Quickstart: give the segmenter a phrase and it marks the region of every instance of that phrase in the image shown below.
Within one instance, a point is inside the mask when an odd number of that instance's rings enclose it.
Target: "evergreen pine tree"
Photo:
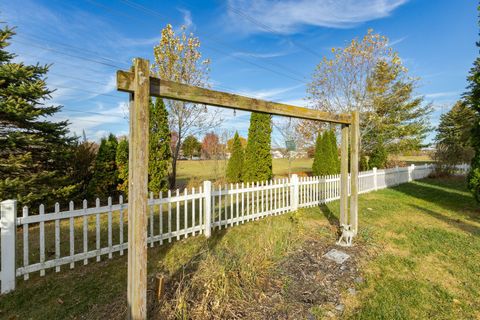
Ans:
[[[118,177],[119,181],[118,182],[117,189],[123,193],[128,197],[128,177],[129,173],[128,172],[129,150],[129,144],[127,139],[123,139],[117,144],[116,158],[116,162],[118,170]]]
[[[324,139],[325,141],[324,133],[323,135],[320,131],[317,135],[315,148],[314,159],[312,166],[312,172],[314,176],[321,176],[327,174],[325,173],[326,151],[325,144]]]
[[[375,167],[375,168],[382,169],[386,167],[388,159],[388,153],[384,145],[380,140],[379,143],[376,144],[371,152],[368,162],[368,166],[365,170],[369,170]]]
[[[336,137],[335,130],[331,129],[333,130],[328,130],[329,142],[329,150],[328,155],[330,159],[329,164],[329,174],[338,174],[340,171],[340,160],[338,154],[338,150]]]
[[[17,199],[21,205],[37,206],[41,201],[50,205],[48,199],[52,200],[68,199],[76,190],[76,186],[71,179],[70,156],[76,138],[68,136],[67,121],[53,122],[48,118],[60,111],[61,106],[46,106],[45,103],[53,92],[46,87],[45,78],[50,66],[34,65],[26,65],[21,62],[13,62],[15,55],[5,50],[9,43],[9,39],[15,34],[12,29],[5,27],[0,30],[0,199]]]
[[[340,162],[338,157],[338,153],[335,132],[332,130],[327,130],[322,133],[318,133],[316,141],[315,151],[314,156],[314,161],[312,167],[312,172],[315,176],[319,176],[330,175],[339,173],[340,169]]]
[[[473,126],[471,139],[475,154],[472,160],[470,170],[467,178],[468,182],[468,186],[477,201],[480,202],[480,125],[479,121],[476,121]],[[477,116],[480,116],[480,57],[477,57],[467,79],[469,83],[465,97],[466,101],[471,108],[476,112]],[[480,40],[476,44],[479,49],[480,47]],[[478,9],[480,12],[480,5]]]
[[[226,175],[229,182],[234,183],[240,182],[242,178],[242,173],[244,158],[244,153],[241,142],[238,132],[236,132],[233,140],[231,154],[230,158],[228,162]]]
[[[95,161],[93,177],[88,187],[88,196],[93,199],[96,198],[105,199],[109,196],[114,196],[116,193],[118,182],[118,172],[116,163],[117,143],[118,145],[117,139],[112,133],[106,138],[102,138]]]
[[[172,156],[170,146],[170,141],[171,137],[168,122],[168,113],[162,98],[156,98],[155,104],[151,102],[150,105],[150,126],[149,149],[149,181],[148,186],[150,191],[157,193],[168,189],[168,173],[170,161]]]
[[[245,152],[245,158],[243,170],[243,180],[249,182],[269,180],[273,177],[272,166],[272,157],[270,152],[271,146],[271,134],[272,130],[271,115],[267,114],[253,112],[251,115],[246,149]]]

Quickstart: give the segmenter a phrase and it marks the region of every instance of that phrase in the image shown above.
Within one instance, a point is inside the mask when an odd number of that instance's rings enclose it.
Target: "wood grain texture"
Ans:
[[[147,307],[146,293],[147,287],[147,240],[148,164],[149,156],[148,152],[149,130],[149,78],[149,61],[141,59],[135,59],[135,70],[133,82],[134,94],[133,105],[130,110],[129,181],[128,224],[128,254],[128,287],[127,291],[128,307],[128,315],[130,319],[146,319]]]
[[[161,79],[154,77],[150,77],[150,95],[153,96],[215,106],[248,111],[252,111],[290,117],[335,123],[346,124],[351,124],[351,114],[337,114],[306,108],[252,98],[239,95],[212,90]],[[133,83],[134,77],[133,72],[121,71],[117,71],[117,90],[127,92],[134,92],[134,87]]]
[[[359,134],[360,136],[359,127],[359,115],[358,111],[354,111],[352,114],[351,137],[351,159],[350,163],[351,169],[351,186],[350,209],[350,224],[356,235],[358,231],[358,184],[359,162]]]
[[[347,224],[348,216],[348,164],[349,130],[349,126],[345,125],[342,125],[341,134],[341,159],[340,188],[340,224]]]

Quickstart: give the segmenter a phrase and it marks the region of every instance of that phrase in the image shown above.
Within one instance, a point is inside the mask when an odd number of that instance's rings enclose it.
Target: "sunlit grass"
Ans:
[[[478,206],[467,191],[463,180],[455,178],[436,180],[428,179],[360,196],[359,214],[360,228],[358,243],[363,242],[370,253],[361,263],[360,271],[365,282],[351,285],[357,288],[357,295],[344,294],[345,318],[362,319],[476,319],[480,317],[480,222]],[[319,207],[288,214],[276,216],[215,232],[209,240],[199,236],[149,249],[149,290],[154,289],[153,278],[159,271],[169,279],[166,302],[159,308],[149,303],[150,313],[160,311],[172,318],[229,318],[232,306],[260,304],[265,288],[272,281],[279,281],[274,276],[278,263],[309,239],[332,243],[336,236]],[[16,315],[19,319],[110,318],[124,319],[126,303],[126,257],[115,256],[112,260],[91,263],[87,266],[77,266],[74,270],[51,274],[43,278],[33,274],[29,281],[18,280],[17,291],[0,298],[0,317],[10,318]],[[309,313],[320,319],[326,315],[321,307],[312,306]],[[327,206],[338,218],[338,201]]]

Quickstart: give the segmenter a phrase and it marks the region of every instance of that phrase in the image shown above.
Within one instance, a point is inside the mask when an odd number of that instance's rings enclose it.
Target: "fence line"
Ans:
[[[96,199],[94,207],[89,207],[85,199],[81,207],[75,208],[74,203],[70,201],[68,210],[62,212],[57,202],[53,212],[46,213],[43,204],[38,208],[38,212],[33,212],[27,207],[22,208],[22,215],[17,218],[16,200],[8,200],[1,203],[1,262],[0,277],[2,293],[15,289],[15,278],[23,276],[24,280],[28,280],[31,273],[38,272],[43,277],[48,269],[54,269],[57,273],[67,264],[71,270],[79,263],[85,265],[93,260],[100,261],[104,255],[111,259],[115,252],[122,256],[127,248],[126,235],[128,224],[126,211],[128,206],[120,195],[117,204],[113,204],[113,199],[109,197],[106,205],[101,206],[100,200]],[[210,236],[212,229],[222,229],[269,216],[282,214],[304,207],[310,207],[340,199],[340,175],[333,175],[322,177],[300,177],[294,175],[289,179],[276,179],[268,181],[225,185],[212,188],[211,181],[205,181],[202,187],[161,193],[157,195],[150,193],[148,203],[148,245],[153,246],[201,234]],[[359,173],[359,192],[364,193],[427,177],[434,170],[432,165],[413,166],[381,170],[374,170]],[[19,248],[23,248],[23,255],[17,257]],[[468,166],[460,166],[459,171],[466,171]],[[21,242],[21,246],[16,246],[16,241]]]

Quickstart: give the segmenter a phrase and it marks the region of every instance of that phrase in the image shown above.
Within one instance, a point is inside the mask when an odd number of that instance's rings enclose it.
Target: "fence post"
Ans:
[[[1,221],[1,241],[0,239],[1,247],[1,294],[15,290],[16,268],[16,229],[17,207],[17,200],[6,200],[0,203]]]
[[[205,201],[204,202],[204,219],[205,227],[204,234],[208,239],[211,235],[211,224],[212,218],[211,197],[212,185],[211,181],[204,181],[203,185]]]
[[[374,190],[377,191],[378,189],[377,174],[377,168],[375,167],[371,170],[373,171],[374,185]]]
[[[411,182],[413,180],[412,175],[414,171],[415,167],[415,164],[411,164],[410,168],[409,166],[408,169],[408,181]]]
[[[296,174],[292,174],[290,180],[290,194],[291,200],[290,198],[291,204],[291,211],[295,211],[298,209],[299,199],[299,182],[298,175]]]

